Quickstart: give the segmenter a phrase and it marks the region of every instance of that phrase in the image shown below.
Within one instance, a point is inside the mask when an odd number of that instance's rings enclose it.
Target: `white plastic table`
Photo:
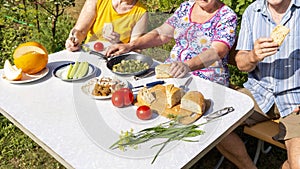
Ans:
[[[206,114],[210,113],[228,106],[234,107],[235,111],[224,116],[214,121],[205,124],[200,127],[206,133],[192,139],[199,142],[189,142],[177,141],[167,145],[152,165],[151,162],[159,147],[155,148],[150,148],[154,143],[158,143],[158,141],[149,142],[140,146],[137,150],[129,149],[124,152],[117,149],[111,151],[108,147],[116,141],[121,130],[125,131],[133,128],[135,132],[144,128],[153,126],[168,120],[159,116],[149,121],[140,121],[134,119],[135,107],[129,107],[122,109],[114,107],[109,99],[105,100],[95,100],[86,95],[81,91],[81,87],[88,79],[76,82],[65,82],[53,76],[52,71],[58,66],[68,61],[87,61],[100,69],[95,76],[114,76],[106,67],[105,61],[100,59],[96,56],[80,52],[74,52],[62,51],[49,55],[49,62],[47,66],[51,71],[43,78],[33,82],[22,84],[10,84],[1,77],[0,80],[0,112],[23,131],[67,168],[89,169],[126,168],[188,168],[193,165],[219,142],[224,137],[233,130],[244,120],[249,116],[253,109],[253,102],[249,97],[236,91],[214,83],[195,77],[189,86],[190,90],[197,90],[203,93],[204,97],[210,100],[212,104]],[[131,77],[119,77],[127,80],[130,85],[134,86],[157,80],[153,75],[152,77],[147,78],[136,81]],[[184,83],[187,78],[181,79],[167,79],[166,83],[173,83],[178,86]],[[206,121],[202,118],[194,123],[199,124]],[[1,75],[4,70],[0,70]]]

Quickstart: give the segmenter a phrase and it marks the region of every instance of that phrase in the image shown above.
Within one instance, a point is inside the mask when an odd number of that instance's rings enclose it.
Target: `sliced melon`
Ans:
[[[6,59],[4,66],[4,75],[7,80],[12,80],[12,81],[16,80],[20,80],[22,77],[22,69],[18,69],[15,65],[13,67],[11,64],[8,59],[7,61]]]

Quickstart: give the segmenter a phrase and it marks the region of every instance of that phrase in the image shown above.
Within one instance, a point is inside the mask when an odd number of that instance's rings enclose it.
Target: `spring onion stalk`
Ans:
[[[202,124],[198,124],[198,125],[194,124],[184,125],[179,123],[177,119],[173,121],[169,121],[158,125],[154,127],[147,128],[135,133],[134,133],[132,129],[129,131],[123,132],[122,130],[118,141],[111,145],[110,149],[114,149],[119,148],[119,149],[124,151],[127,147],[136,148],[140,144],[144,143],[151,140],[157,139],[161,139],[162,138],[167,140],[163,142],[152,146],[151,147],[151,148],[159,146],[161,146],[161,147],[156,154],[153,159],[151,163],[152,165],[156,159],[165,146],[169,143],[173,141],[178,141],[197,142],[197,140],[191,140],[190,138],[198,136],[204,134],[204,131],[198,129],[199,126],[204,125]]]

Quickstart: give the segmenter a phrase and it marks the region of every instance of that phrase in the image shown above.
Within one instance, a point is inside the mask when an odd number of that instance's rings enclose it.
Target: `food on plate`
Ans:
[[[146,63],[141,62],[143,61],[133,59],[129,59],[127,60],[122,60],[121,62],[114,65],[113,64],[112,70],[113,72],[126,73],[133,73],[149,69],[149,65]]]
[[[177,104],[180,103],[181,98],[183,94],[183,90],[180,88],[174,86],[174,84],[169,84],[165,86],[166,88],[166,95],[168,108],[171,108]]]
[[[96,42],[94,45],[94,50],[98,52],[103,51],[104,50],[104,46],[103,43],[99,42]]]
[[[66,71],[68,71],[65,74],[65,79],[79,79],[83,77],[87,74],[89,67],[89,63],[87,62],[80,62],[76,61],[73,65],[72,62],[68,67]]]
[[[102,31],[102,34],[104,38],[110,36],[113,31],[114,30],[113,25],[112,23],[104,23]]]
[[[141,105],[143,106],[139,106],[136,111],[136,114],[139,119],[144,120],[148,120],[152,118],[152,112],[150,107],[146,105]]]
[[[277,25],[273,30],[271,33],[271,37],[274,41],[274,42],[278,43],[279,47],[282,44],[284,40],[288,33],[289,33],[290,29],[282,25]]]
[[[157,80],[158,79],[170,78],[174,77],[170,74],[170,68],[171,64],[159,64],[161,65],[157,65],[155,68],[155,72]]]
[[[48,53],[46,49],[42,44],[35,42],[27,42],[19,45],[16,49],[13,54],[14,64],[15,64],[17,68],[22,69],[23,72],[29,74],[35,74],[39,72],[45,68],[48,62]]]
[[[173,84],[169,84],[165,86],[161,85],[157,85],[151,88],[144,88],[139,91],[137,95],[137,101],[136,105],[139,106],[146,105],[150,107],[152,111],[160,115],[171,119],[175,119],[179,118],[179,122],[183,124],[189,124],[200,118],[205,111],[206,105],[206,101],[203,96],[201,92],[197,91],[190,91],[186,93],[180,88],[177,87]]]
[[[117,79],[115,79],[108,77],[102,77],[98,79],[97,80],[94,86],[92,93],[92,95],[97,96],[107,96],[124,87],[125,86],[124,82],[121,81]]]
[[[9,60],[5,60],[4,67],[4,75],[7,80],[13,80],[11,81],[17,80],[21,80],[22,76],[22,69],[19,69],[14,65],[15,66],[11,65],[11,64]]]
[[[120,108],[126,106],[128,106],[132,104],[134,100],[134,97],[132,91],[128,88],[122,88],[118,90],[113,93],[112,96],[111,100],[113,105]]]
[[[201,92],[197,91],[188,91],[181,99],[181,101],[180,108],[183,109],[202,115],[204,113],[205,109],[205,101],[204,97]]]

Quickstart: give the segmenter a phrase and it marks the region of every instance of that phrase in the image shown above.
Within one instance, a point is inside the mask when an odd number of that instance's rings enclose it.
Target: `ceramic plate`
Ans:
[[[128,87],[128,83],[127,81],[123,79],[119,79],[115,77],[97,77],[89,80],[81,87],[82,92],[91,97],[95,99],[107,99],[111,98],[112,94],[112,93],[106,96],[99,96],[93,95],[93,91],[96,83],[100,83],[101,79],[107,81],[105,80],[109,79],[111,80],[110,82],[106,82],[104,83],[110,85],[109,89],[110,89],[113,93],[114,89],[111,85],[113,84],[117,84],[122,86],[123,87]]]
[[[96,69],[96,67],[90,64],[89,63],[89,68],[87,74],[81,78],[75,79],[69,79],[65,78],[66,75],[68,70],[68,66],[71,64],[73,64],[76,62],[72,62],[68,63],[61,65],[54,69],[53,73],[53,77],[54,76],[64,81],[68,81],[69,82],[81,80],[86,78],[89,77],[95,73]]]
[[[14,81],[6,79],[6,78],[3,74],[3,79],[4,79],[10,83],[18,84],[27,83],[31,82],[36,81],[44,77],[48,74],[49,70],[49,68],[47,67],[45,68],[41,71],[35,74],[31,75],[30,75],[26,73],[22,73],[22,79],[20,80]]]

